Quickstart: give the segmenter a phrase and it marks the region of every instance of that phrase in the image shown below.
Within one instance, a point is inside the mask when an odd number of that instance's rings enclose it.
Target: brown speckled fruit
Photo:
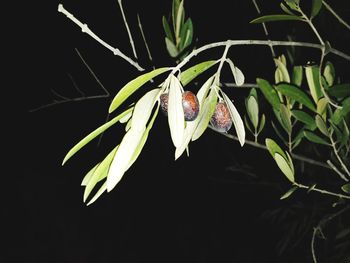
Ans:
[[[168,93],[164,93],[160,95],[160,103],[161,109],[165,116],[167,116],[168,106],[168,100],[169,96]]]
[[[219,102],[216,106],[215,112],[214,113],[211,119],[211,123],[214,127],[217,130],[221,132],[226,132],[231,128],[232,124],[232,120],[230,115],[229,110],[225,102]]]
[[[187,91],[182,94],[182,102],[184,113],[184,117],[186,121],[191,121],[195,120],[198,115],[199,111],[199,103],[197,97],[192,92],[188,91]],[[168,97],[169,99],[168,93],[162,93],[160,97],[161,110],[167,117],[168,111]]]
[[[184,112],[184,116],[186,121],[191,121],[195,120],[198,115],[199,111],[199,103],[197,98],[195,94],[194,94],[190,91],[185,91],[182,95],[182,103]]]

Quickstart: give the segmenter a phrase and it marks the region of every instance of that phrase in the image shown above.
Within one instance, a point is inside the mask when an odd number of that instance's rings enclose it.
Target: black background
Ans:
[[[5,207],[6,227],[6,262],[261,262],[305,262],[296,260],[301,257],[309,263],[311,259],[309,248],[287,251],[281,257],[276,253],[275,244],[284,231],[281,227],[261,218],[261,212],[282,205],[288,206],[290,201],[280,201],[279,196],[290,187],[266,152],[246,146],[241,148],[238,143],[208,130],[199,141],[191,144],[191,158],[183,157],[174,163],[173,157],[174,149],[172,145],[166,119],[159,115],[144,149],[138,160],[112,192],[104,195],[95,203],[88,207],[82,201],[83,188],[79,186],[84,174],[119,142],[124,129],[117,125],[105,134],[99,147],[94,140],[62,168],[61,162],[67,151],[83,136],[104,123],[111,98],[61,104],[33,112],[28,110],[53,102],[52,89],[66,97],[80,97],[67,74],[72,76],[79,87],[88,95],[102,94],[100,88],[77,55],[74,48],[78,49],[113,97],[120,87],[140,73],[127,63],[97,43],[63,15],[57,12],[57,0],[33,4],[36,8],[22,24],[19,45],[26,49],[25,60],[15,66],[25,71],[13,77],[13,83],[20,83],[23,91],[18,97],[26,106],[24,121],[17,138],[20,143],[13,154],[12,173],[3,176],[14,178],[14,186],[9,186],[11,194]],[[188,1],[184,4],[187,12],[193,20],[197,45],[229,39],[265,39],[261,26],[248,24],[257,15],[251,1]],[[161,17],[170,12],[171,1],[144,1],[128,0],[123,5],[134,36],[140,64],[149,70],[153,67],[172,66],[176,63],[166,53]],[[132,52],[117,1],[63,1],[64,7],[72,13],[105,41],[131,56]],[[268,47],[233,47],[228,54],[245,74],[248,82],[253,82],[257,76],[273,80],[273,62]],[[321,12],[322,18],[317,20],[321,34],[337,48],[349,53],[349,35],[327,12]],[[271,38],[284,40],[287,33],[297,34],[299,40],[317,42],[310,29],[300,23],[282,22],[270,25]],[[244,98],[248,91],[227,88],[226,92],[234,100],[239,111],[244,112]],[[139,13],[154,62],[149,62],[137,25],[136,13]],[[301,49],[296,64],[317,60],[318,51]],[[337,0],[334,4],[345,19],[350,20],[350,8],[348,2]],[[223,51],[219,48],[204,53],[190,63],[220,57]],[[228,168],[235,163],[248,165],[255,177],[239,172],[233,172]],[[269,2],[260,7],[264,13],[278,13],[278,1]],[[343,60],[335,60],[341,76],[349,80],[345,73],[349,68]],[[224,68],[223,80],[232,82],[228,68]],[[299,194],[299,200],[313,200],[313,195]],[[305,233],[305,243],[308,247],[311,233]],[[193,84],[189,89],[195,91],[199,88]],[[208,74],[197,79],[201,83]],[[276,48],[278,55],[285,49]],[[15,55],[24,55],[18,49]],[[267,129],[261,139],[270,133]],[[265,111],[269,110],[268,105],[263,106]]]

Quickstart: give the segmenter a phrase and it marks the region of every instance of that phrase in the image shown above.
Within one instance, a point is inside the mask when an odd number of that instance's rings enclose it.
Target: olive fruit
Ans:
[[[215,111],[211,119],[211,123],[215,129],[221,132],[226,132],[230,129],[232,125],[232,121],[229,110],[225,102],[219,102],[216,106]]]
[[[184,117],[186,121],[191,121],[195,120],[198,115],[199,111],[199,103],[197,98],[195,94],[194,94],[190,91],[185,91],[182,95],[182,104],[184,113]],[[160,101],[162,112],[166,115],[167,115],[168,107],[168,93],[162,93],[160,97]]]

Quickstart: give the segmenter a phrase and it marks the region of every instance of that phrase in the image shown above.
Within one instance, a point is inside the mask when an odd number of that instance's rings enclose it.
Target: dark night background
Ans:
[[[247,146],[241,148],[239,144],[209,130],[197,142],[190,144],[191,156],[173,160],[174,150],[165,118],[160,113],[152,130],[145,148],[137,161],[111,193],[105,194],[88,208],[82,201],[83,189],[80,184],[85,173],[108,153],[121,139],[123,127],[117,124],[105,134],[99,147],[94,140],[63,167],[61,162],[67,151],[85,135],[104,123],[111,98],[61,104],[30,113],[30,109],[53,102],[54,96],[51,89],[67,97],[80,97],[68,75],[72,76],[80,89],[88,95],[101,95],[101,89],[77,55],[74,48],[78,49],[87,62],[113,97],[121,86],[141,73],[86,35],[64,15],[57,12],[58,1],[46,1],[37,5],[37,13],[27,21],[32,31],[22,31],[30,50],[27,54],[25,74],[14,79],[16,83],[26,78],[25,95],[20,95],[26,104],[25,123],[20,134],[21,151],[13,154],[23,161],[13,165],[19,172],[11,191],[11,202],[5,204],[6,232],[5,262],[235,262],[311,262],[310,246],[311,230],[302,233],[303,238],[279,255],[277,245],[288,229],[286,222],[273,222],[261,214],[271,209],[291,207],[301,203],[306,204],[302,213],[308,214],[315,201],[324,204],[323,209],[331,211],[333,199],[299,191],[291,200],[280,201],[279,197],[291,187],[267,152]],[[185,5],[187,13],[193,20],[197,47],[207,43],[231,39],[265,39],[261,25],[248,24],[257,15],[251,1],[187,1]],[[134,38],[141,65],[150,70],[153,64],[148,59],[137,25],[136,13],[139,13],[156,67],[176,65],[166,52],[161,17],[170,13],[171,1],[144,1],[124,0],[124,7]],[[117,1],[77,1],[61,1],[64,7],[108,43],[131,56],[132,52]],[[232,47],[228,55],[245,74],[247,82],[253,82],[257,76],[272,80],[274,67],[268,47]],[[349,53],[350,34],[324,10],[316,21],[321,34],[339,49]],[[301,23],[282,22],[269,24],[271,39],[284,40],[287,34],[295,34],[300,41],[317,41],[309,28]],[[244,114],[244,98],[248,93],[247,89],[227,89],[227,93],[234,99],[239,111]],[[300,49],[295,63],[302,64],[317,59],[319,54],[316,50]],[[332,4],[346,20],[350,22],[350,6],[348,1],[337,0]],[[279,1],[258,1],[264,14],[279,12]],[[223,48],[208,51],[195,58],[189,65],[208,59],[220,58]],[[349,81],[348,63],[331,56],[342,79]],[[322,170],[305,165],[311,178]],[[232,82],[228,68],[224,67],[223,80]],[[310,225],[316,224],[323,214],[315,214]],[[251,174],[234,170],[237,165],[247,169]],[[261,136],[261,142],[271,131],[266,130]],[[208,75],[204,74],[197,80],[202,83]],[[189,89],[196,92],[198,87],[193,84]],[[269,111],[269,105],[262,105],[264,111]],[[286,49],[276,48],[280,55]],[[325,253],[319,245],[321,257]]]

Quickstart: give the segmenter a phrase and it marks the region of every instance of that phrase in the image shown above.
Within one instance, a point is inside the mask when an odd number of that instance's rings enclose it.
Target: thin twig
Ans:
[[[311,164],[312,165],[323,167],[329,169],[331,169],[326,163],[320,162],[307,157],[302,156],[297,154],[291,153],[291,155],[294,159]],[[265,145],[251,141],[246,139],[245,142],[245,144],[255,147],[260,149],[267,150],[267,148]],[[234,135],[231,134],[218,132],[217,130],[210,125],[208,127],[214,131],[226,137],[234,140],[239,141],[238,137]]]
[[[327,160],[327,164],[340,176],[340,178],[347,182],[350,180],[340,171],[339,170],[330,160]]]
[[[211,43],[194,50],[180,62],[177,66],[173,68],[172,72],[169,74],[173,74],[176,72],[189,62],[192,58],[196,56],[202,52],[210,49],[228,45],[230,46],[247,45],[258,45],[267,46],[271,45],[276,46],[292,46],[310,48],[322,50],[324,46],[320,44],[310,43],[306,42],[286,41],[251,40],[250,40],[227,40],[223,41]],[[350,55],[333,48],[330,48],[329,52],[342,58],[346,60],[350,61]]]
[[[262,24],[266,38],[270,41],[269,35],[266,24],[264,23],[262,23]],[[256,1],[257,0],[252,0],[253,3],[258,14],[260,15],[261,13],[260,9]],[[270,47],[273,58],[276,56],[275,53],[273,46],[273,45],[270,44],[269,47]]]
[[[113,52],[113,54],[122,58],[137,69],[137,70],[142,71],[144,70],[138,63],[127,56],[118,49],[113,47],[104,41],[100,38],[88,28],[88,25],[81,22],[65,9],[62,4],[58,4],[58,12],[62,13],[65,15],[73,22],[81,28],[82,32],[87,34],[93,38],[102,45],[106,48]]]
[[[318,193],[334,196],[339,198],[350,199],[350,197],[349,195],[345,195],[328,191],[329,190],[325,190],[314,187],[307,186],[299,183],[294,182],[293,185],[297,186],[298,187],[303,189],[307,189],[311,191],[320,192]]]
[[[318,232],[322,233],[322,228],[330,221],[347,211],[350,207],[350,206],[347,206],[336,213],[335,213],[329,216],[325,217],[319,222],[317,226],[313,228],[313,233],[311,241],[311,250],[314,263],[317,263],[317,260],[315,250],[315,244],[316,236]]]
[[[225,49],[222,56],[220,60],[220,63],[217,70],[215,77],[215,82],[218,86],[220,82],[220,75],[222,68],[227,56],[228,51],[230,47],[229,43],[230,43],[228,40],[225,46]]]
[[[107,96],[110,96],[110,93],[109,92],[104,86],[94,72],[87,63],[84,59],[81,54],[77,48],[75,48],[75,50],[79,57],[82,61],[86,67],[88,69],[90,73],[99,85],[104,91]]]
[[[147,52],[150,62],[153,62],[153,60],[148,44],[145,37],[143,29],[139,15],[138,13],[137,15],[138,23],[141,34],[146,48]]]
[[[129,38],[133,53],[135,58],[137,59],[137,55],[134,43],[131,32],[128,25],[124,11],[122,4],[122,0],[118,0],[118,2],[121,12],[126,29],[128,34]]]
[[[350,172],[344,163],[341,157],[339,156],[338,151],[336,148],[336,142],[335,144],[333,137],[332,139],[332,135],[329,136],[329,137],[331,141],[331,145],[333,149],[334,153],[338,160],[342,168],[350,178]]]
[[[342,24],[348,29],[350,30],[350,25],[339,16],[331,7],[326,1],[322,1],[323,3],[323,4],[330,13]]]
[[[53,93],[57,96],[61,97],[63,99],[61,100],[55,100],[51,103],[43,105],[33,109],[29,110],[29,112],[33,112],[53,106],[57,105],[71,102],[75,102],[87,100],[98,99],[106,98],[110,97],[110,93],[109,92],[104,86],[88,64],[87,63],[81,54],[78,49],[74,48],[77,54],[89,71],[98,84],[103,90],[105,94],[92,96],[86,96],[78,87],[72,76],[69,73],[68,75],[70,78],[74,86],[83,96],[81,97],[75,98],[71,98],[65,97],[52,90]]]
[[[84,92],[79,88],[71,74],[67,73],[72,83],[75,88],[82,96],[86,96]]]

